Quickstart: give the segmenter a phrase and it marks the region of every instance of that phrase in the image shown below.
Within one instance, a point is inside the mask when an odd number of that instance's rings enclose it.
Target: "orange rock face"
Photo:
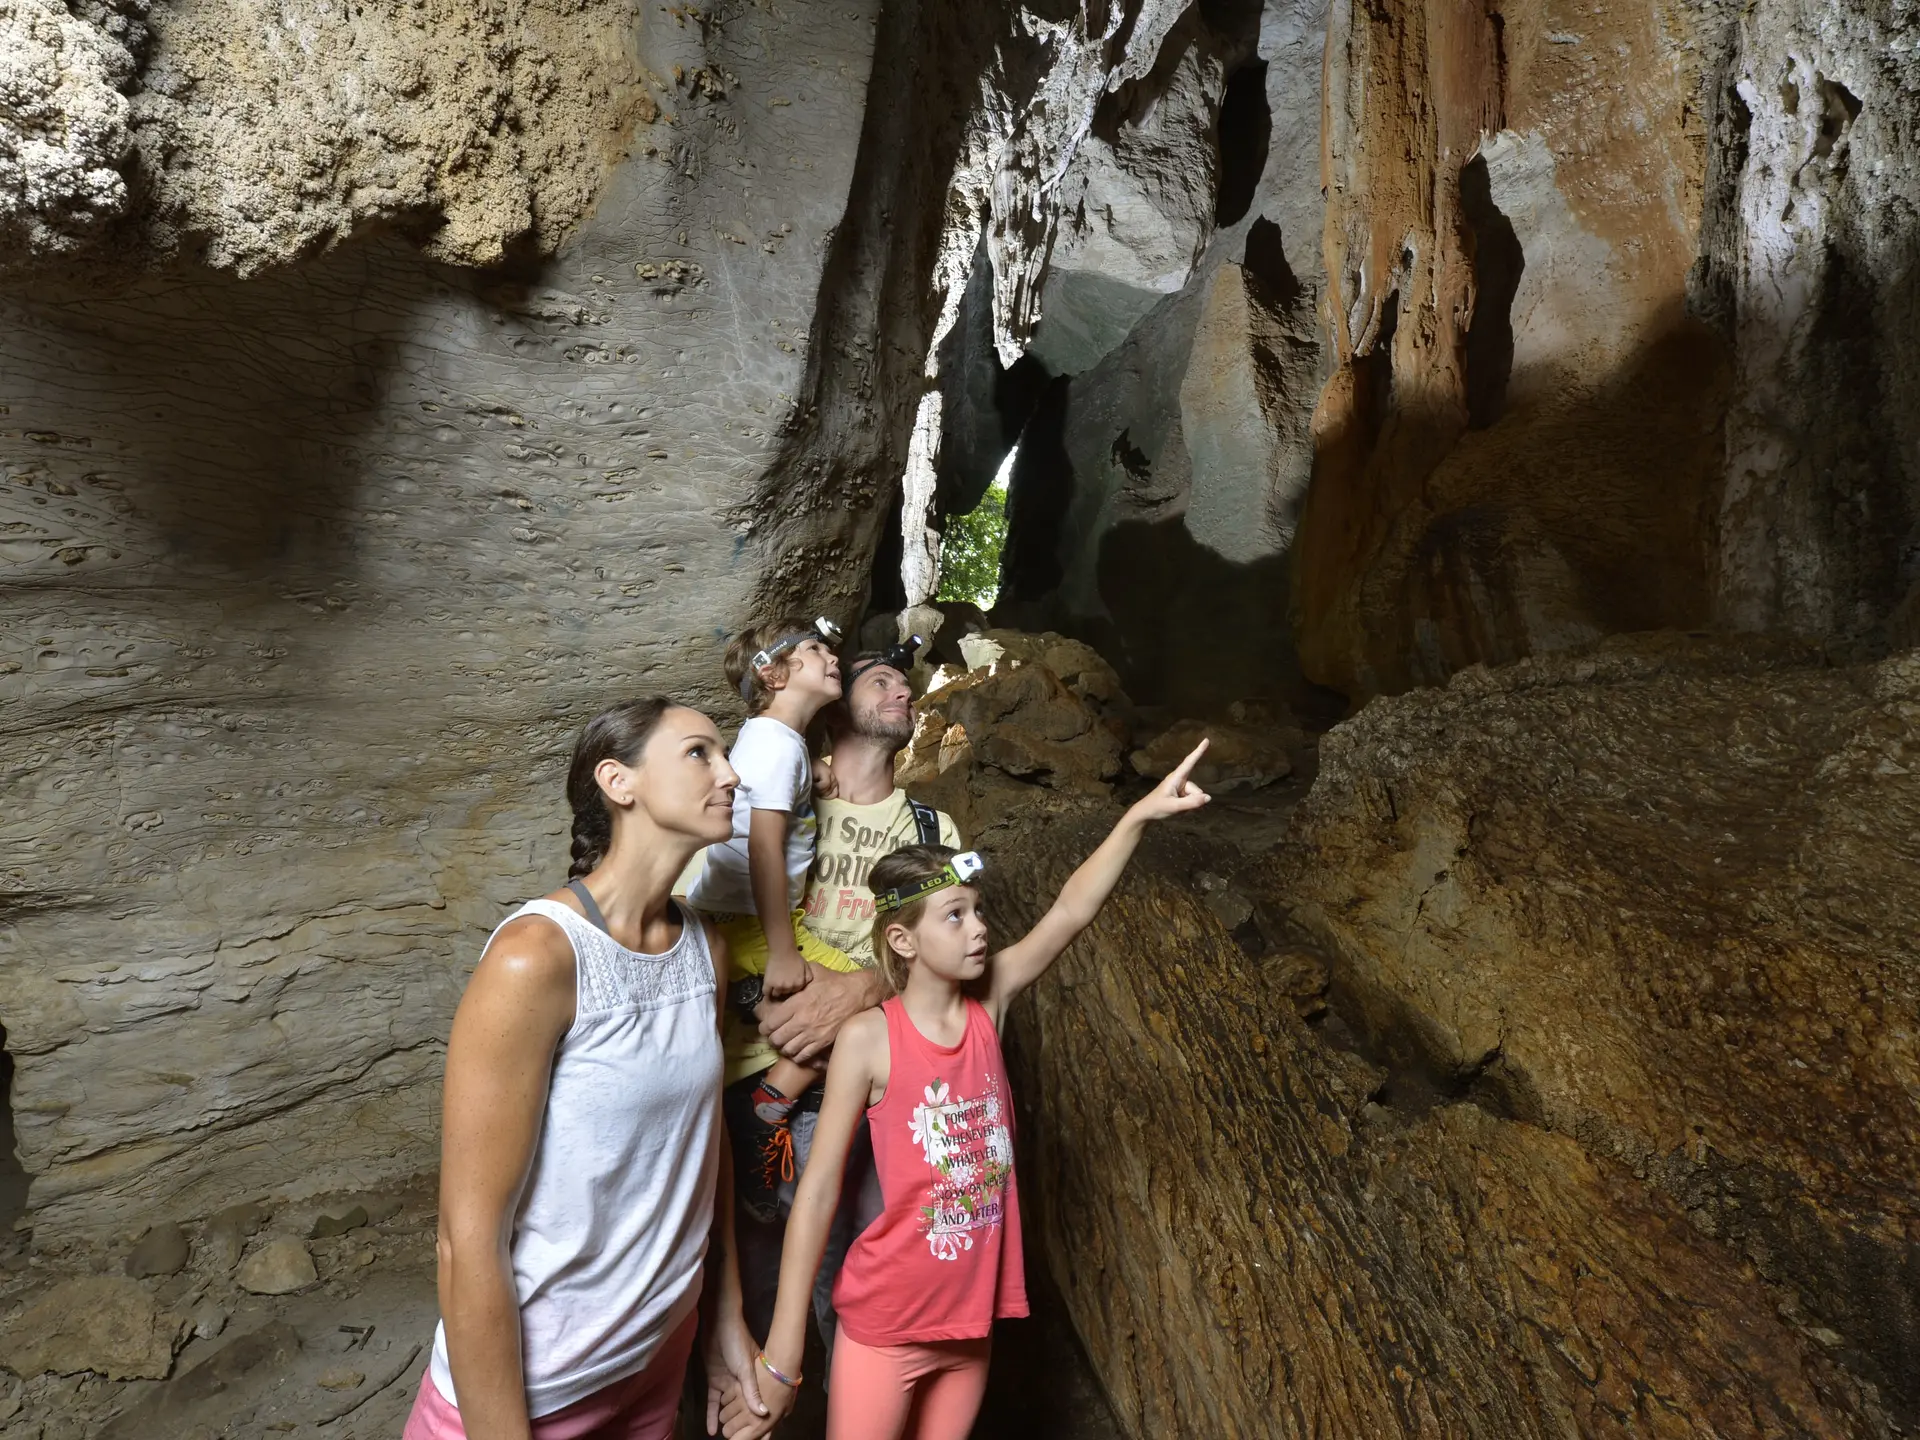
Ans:
[[[1398,0],[1378,7],[1337,7],[1329,40],[1324,137],[1328,317],[1338,363],[1315,412],[1316,469],[1294,550],[1301,661],[1310,677],[1357,696],[1437,681],[1463,665],[1567,647],[1608,632],[1703,623],[1710,609],[1710,515],[1717,501],[1729,369],[1723,340],[1686,310],[1708,156],[1702,101],[1711,59],[1690,11],[1653,5],[1592,13],[1559,0],[1516,0],[1496,7]]]

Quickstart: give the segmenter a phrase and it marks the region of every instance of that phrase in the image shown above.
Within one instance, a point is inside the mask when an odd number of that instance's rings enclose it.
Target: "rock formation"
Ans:
[[[1910,1418],[1920,1412],[1920,1311],[1911,1282],[1920,1227],[1920,1056],[1913,1045],[1920,986],[1911,959],[1920,943],[1920,784],[1912,776],[1913,722],[1920,713],[1920,658],[1836,668],[1817,655],[1666,640],[1613,643],[1587,655],[1462,673],[1447,688],[1374,705],[1324,739],[1319,782],[1296,818],[1297,838],[1274,883],[1339,959],[1340,980],[1365,1025],[1524,1121],[1562,1135],[1641,1181],[1780,1289],[1783,1307]]]
[[[0,234],[8,239],[0,419],[0,538],[8,571],[0,671],[10,728],[0,890],[0,1008],[37,1247],[139,1232],[266,1194],[356,1187],[432,1165],[440,1047],[463,976],[507,904],[551,885],[564,858],[558,770],[574,727],[601,704],[636,690],[667,690],[732,717],[718,662],[726,634],[756,612],[797,605],[857,620],[945,317],[983,246],[1012,298],[1048,253],[1055,188],[1100,97],[1149,73],[1178,8],[1134,0],[1069,24],[1009,6],[753,5],[729,12],[508,0],[475,8],[79,6],[0,0]],[[1032,323],[1009,297],[999,329],[1017,346]]]
[[[1656,639],[1457,677],[1449,688],[1380,701],[1324,738],[1321,774],[1278,853],[1234,843],[1202,822],[1154,831],[1114,901],[1017,1014],[1014,1030],[1031,1225],[1128,1432],[1141,1435],[1894,1435],[1917,1413],[1911,1300],[1914,1092],[1911,878],[1920,867],[1906,749],[1920,681],[1911,659],[1837,670],[1802,652]],[[1072,812],[991,832],[990,907],[1010,934],[1030,923],[1111,817]]]

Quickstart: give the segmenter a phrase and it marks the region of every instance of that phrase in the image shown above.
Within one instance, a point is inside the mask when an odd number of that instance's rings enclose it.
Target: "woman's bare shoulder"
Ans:
[[[575,980],[575,958],[572,941],[560,923],[544,915],[523,915],[504,924],[490,941],[469,983],[468,992],[511,993],[531,1000],[547,994],[564,993],[570,1006]]]

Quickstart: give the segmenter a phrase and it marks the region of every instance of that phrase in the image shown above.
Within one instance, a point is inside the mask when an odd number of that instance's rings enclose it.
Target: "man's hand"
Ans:
[[[765,1001],[758,1009],[761,1034],[786,1058],[805,1066],[830,1049],[840,1028],[855,1015],[881,1002],[888,992],[884,978],[877,969],[843,973],[809,965],[810,982],[790,999]]]

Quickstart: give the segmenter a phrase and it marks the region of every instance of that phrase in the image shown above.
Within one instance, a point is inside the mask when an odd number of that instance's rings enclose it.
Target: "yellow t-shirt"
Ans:
[[[865,967],[874,964],[871,936],[874,913],[873,895],[866,882],[874,863],[893,850],[919,842],[919,831],[904,790],[896,788],[888,799],[869,805],[854,805],[834,798],[817,801],[816,855],[804,891],[804,926],[810,931]],[[941,843],[958,849],[962,842],[950,816],[937,811]]]

